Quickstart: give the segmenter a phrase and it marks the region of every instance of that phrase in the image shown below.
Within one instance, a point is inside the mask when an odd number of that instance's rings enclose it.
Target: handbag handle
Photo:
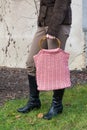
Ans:
[[[42,45],[43,41],[47,39],[47,38],[48,37],[44,36],[40,39],[39,44],[40,49],[42,49]],[[61,41],[57,38],[53,39],[55,40],[56,39],[58,46],[59,49],[60,47]]]

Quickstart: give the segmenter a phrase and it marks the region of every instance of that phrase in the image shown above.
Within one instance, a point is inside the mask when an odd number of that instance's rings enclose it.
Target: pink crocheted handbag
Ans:
[[[64,51],[65,50],[60,49],[60,47],[59,47],[55,49],[46,50],[48,49],[41,49],[38,54],[34,56],[34,59],[36,67],[36,76],[38,88],[38,90],[45,90],[43,91],[53,90],[66,88],[71,86],[70,77],[70,73],[68,65],[69,54]],[[40,40],[40,44],[47,38],[45,37]],[[59,39],[55,39],[57,40],[59,45],[60,45]]]

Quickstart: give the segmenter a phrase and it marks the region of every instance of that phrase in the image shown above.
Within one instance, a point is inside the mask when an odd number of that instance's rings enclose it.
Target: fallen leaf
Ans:
[[[43,118],[43,113],[40,113],[36,116],[39,118]]]
[[[17,119],[21,117],[21,116],[22,115],[18,115],[14,117]]]

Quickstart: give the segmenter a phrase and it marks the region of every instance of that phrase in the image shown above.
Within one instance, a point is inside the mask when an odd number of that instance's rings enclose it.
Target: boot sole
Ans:
[[[50,120],[54,117],[59,116],[57,115],[62,114],[62,111],[59,111],[57,114],[49,116],[50,117],[46,117],[46,115],[43,116],[43,119]]]

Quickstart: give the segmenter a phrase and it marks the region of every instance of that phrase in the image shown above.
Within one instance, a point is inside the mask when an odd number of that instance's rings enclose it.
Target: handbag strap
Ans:
[[[39,44],[40,49],[42,49],[42,44],[46,39],[47,41],[47,37],[45,36],[44,36],[40,39]],[[61,42],[58,38],[53,39],[55,40],[56,39],[58,46],[58,48],[60,48]]]

